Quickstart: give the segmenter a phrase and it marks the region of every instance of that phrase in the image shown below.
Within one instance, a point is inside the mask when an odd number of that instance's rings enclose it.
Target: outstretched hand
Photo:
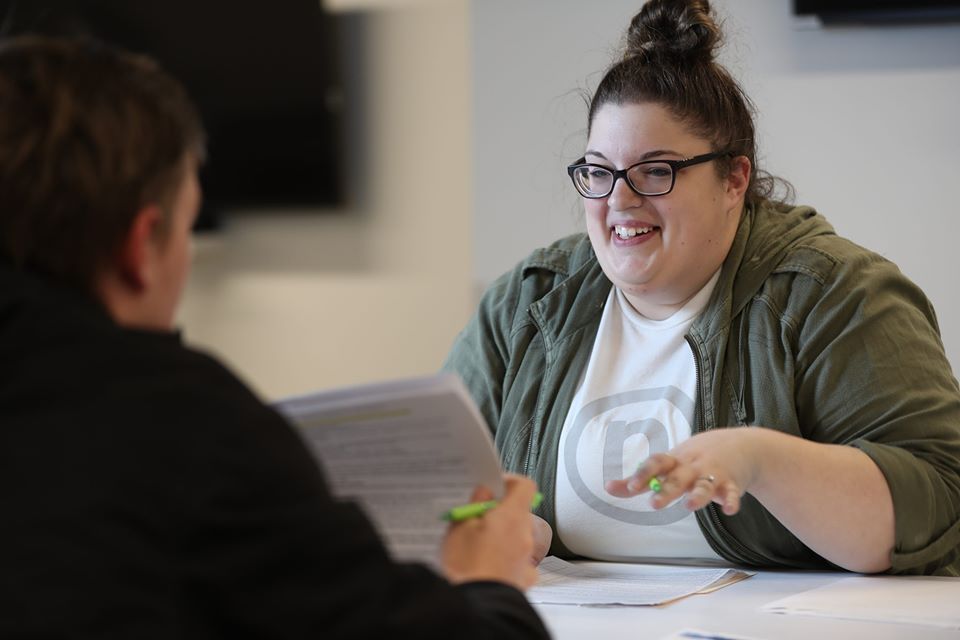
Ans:
[[[619,497],[630,497],[654,490],[651,505],[657,509],[664,508],[683,496],[686,508],[692,511],[704,507],[711,502],[716,502],[727,516],[739,512],[742,495],[747,491],[758,472],[759,458],[751,446],[750,427],[717,430],[695,435],[669,452],[654,454],[641,464],[635,473],[623,479],[608,482],[604,487],[610,494]]]

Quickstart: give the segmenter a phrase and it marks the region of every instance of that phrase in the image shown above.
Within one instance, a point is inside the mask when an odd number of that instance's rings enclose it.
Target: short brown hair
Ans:
[[[185,160],[191,153],[201,160],[205,138],[199,115],[182,86],[150,59],[93,40],[23,36],[0,41],[0,260],[16,269],[40,272],[66,283],[90,290],[102,265],[116,252],[137,211],[148,203],[158,203],[166,210],[184,176]]]

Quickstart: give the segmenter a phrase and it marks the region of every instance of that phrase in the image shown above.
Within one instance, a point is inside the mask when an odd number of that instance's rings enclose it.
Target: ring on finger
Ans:
[[[713,474],[709,474],[705,476],[701,476],[697,478],[697,482],[703,481],[708,483],[712,485],[716,482],[716,478]]]

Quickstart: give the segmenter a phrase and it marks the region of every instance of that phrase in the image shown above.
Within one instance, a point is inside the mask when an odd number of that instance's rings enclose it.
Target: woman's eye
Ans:
[[[611,172],[605,169],[600,168],[596,167],[591,167],[588,174],[591,179],[605,179],[610,177]]]
[[[663,178],[671,176],[671,169],[667,166],[651,166],[643,169],[643,174],[648,177],[653,178]]]

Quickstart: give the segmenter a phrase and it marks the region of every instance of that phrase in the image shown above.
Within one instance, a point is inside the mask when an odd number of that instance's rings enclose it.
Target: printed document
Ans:
[[[540,578],[538,584],[528,591],[528,598],[532,603],[591,605],[658,605],[690,595],[708,593],[753,575],[753,573],[731,568],[709,568],[686,566],[599,562],[567,562],[549,555],[540,565]]]
[[[375,523],[395,558],[439,565],[439,550],[446,527],[440,516],[452,507],[469,502],[474,486],[483,485],[502,498],[504,486],[498,458],[486,423],[460,379],[452,373],[434,376],[340,389],[280,401],[275,407],[295,424],[317,456],[336,496],[358,502]]]
[[[870,621],[921,625],[931,627],[960,630],[960,578],[929,576],[887,576],[880,575],[844,578],[827,585],[778,600],[762,607],[761,611],[785,614],[796,614]]]

